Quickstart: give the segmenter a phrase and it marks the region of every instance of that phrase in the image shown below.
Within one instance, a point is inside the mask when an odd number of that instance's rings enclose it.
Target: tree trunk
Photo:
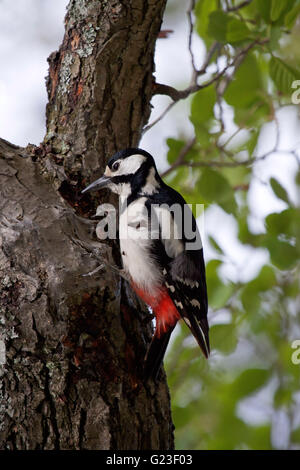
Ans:
[[[166,0],[71,0],[68,7],[65,36],[59,51],[52,54],[49,60],[47,130],[44,142],[38,147],[32,146],[22,149],[0,139],[0,445],[0,449],[173,449],[173,432],[168,391],[164,373],[158,383],[144,383],[141,377],[141,362],[151,335],[151,317],[131,291],[128,285],[108,268],[90,276],[81,276],[96,268],[103,256],[118,261],[117,243],[99,243],[94,236],[95,223],[90,220],[96,206],[110,197],[105,192],[100,196],[80,196],[82,187],[103,172],[106,160],[118,149],[136,145],[149,116],[153,82],[153,58],[156,37],[159,31]]]

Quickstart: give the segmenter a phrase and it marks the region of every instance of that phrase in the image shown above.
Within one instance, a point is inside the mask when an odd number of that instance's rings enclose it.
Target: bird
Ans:
[[[145,356],[143,366],[145,379],[157,380],[171,335],[178,321],[182,319],[191,331],[206,358],[210,353],[208,321],[207,317],[208,305],[205,266],[201,238],[195,219],[189,206],[180,194],[164,182],[158,173],[154,159],[151,154],[141,148],[127,148],[117,152],[109,159],[103,176],[88,185],[82,192],[95,191],[106,188],[117,194],[120,202],[119,221],[119,239],[123,269],[119,271],[130,283],[136,294],[149,306],[155,317],[155,331]]]

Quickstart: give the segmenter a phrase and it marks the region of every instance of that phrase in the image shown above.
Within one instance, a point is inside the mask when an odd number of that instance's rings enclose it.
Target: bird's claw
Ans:
[[[98,267],[91,271],[87,273],[82,274],[82,277],[86,277],[91,276],[104,269],[104,264],[99,265]]]
[[[82,277],[86,277],[91,276],[102,270],[106,267],[110,269],[121,277],[127,281],[131,281],[130,280],[128,273],[123,269],[121,269],[116,266],[112,265],[107,261],[104,260],[98,267],[91,271],[82,275]]]

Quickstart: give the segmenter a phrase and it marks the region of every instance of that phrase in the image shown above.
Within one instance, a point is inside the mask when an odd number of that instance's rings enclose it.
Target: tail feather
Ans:
[[[209,329],[207,320],[206,318],[202,319],[196,319],[191,315],[188,317],[182,317],[190,329],[193,335],[197,341],[205,357],[208,358],[210,352],[210,348],[208,332]]]
[[[159,337],[155,333],[149,347],[144,360],[144,376],[147,381],[150,378],[156,379],[158,375],[170,338],[172,332],[174,327],[171,328],[165,333]]]

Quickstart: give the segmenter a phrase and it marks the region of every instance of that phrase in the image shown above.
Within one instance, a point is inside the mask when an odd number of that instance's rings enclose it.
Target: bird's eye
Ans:
[[[115,162],[112,166],[112,170],[115,171],[117,171],[120,165],[120,163],[119,162]]]

